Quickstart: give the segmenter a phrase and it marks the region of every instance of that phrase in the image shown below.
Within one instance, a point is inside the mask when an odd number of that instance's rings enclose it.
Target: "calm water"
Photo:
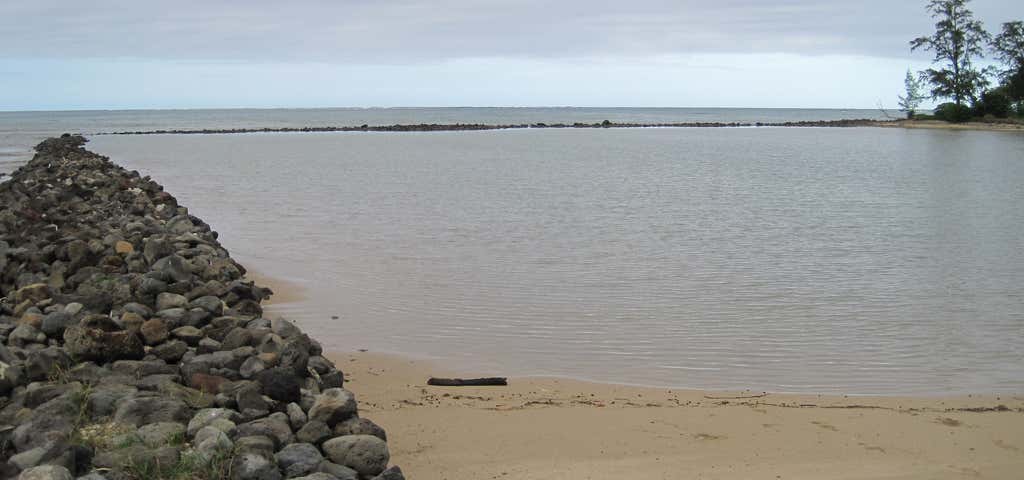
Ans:
[[[430,123],[479,123],[492,124],[601,122],[606,119],[618,122],[644,123],[695,122],[737,122],[741,123],[828,120],[869,118],[884,119],[887,113],[874,109],[746,109],[724,108],[509,108],[467,107],[463,108],[369,108],[148,110],[40,112],[0,112],[0,173],[9,172],[32,157],[32,147],[47,137],[64,133],[90,133],[170,129],[239,128],[382,125]]]
[[[805,392],[908,394],[1024,392],[1024,136],[1008,133],[917,131],[890,129],[674,129],[218,135],[195,136],[95,137],[91,146],[128,166],[151,174],[221,233],[223,242],[241,261],[308,287],[310,301],[278,307],[333,348],[399,352],[441,359],[456,367],[498,374],[564,375],[597,380],[667,386]]]
[[[500,374],[561,375],[607,381],[679,387],[837,393],[929,394],[1024,391],[1024,135],[1001,133],[847,129],[738,129],[529,130],[476,132],[283,134],[187,136],[92,137],[91,148],[153,176],[220,233],[223,242],[241,262],[306,286],[310,301],[276,307],[334,349],[365,348],[437,358],[457,368]],[[238,111],[0,113],[0,172],[9,171],[28,158],[27,147],[56,132],[177,128],[462,122],[509,123],[540,121],[771,121],[873,117],[872,111],[637,109],[339,109]]]

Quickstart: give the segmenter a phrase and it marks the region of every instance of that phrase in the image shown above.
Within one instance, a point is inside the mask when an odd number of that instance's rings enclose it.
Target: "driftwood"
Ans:
[[[471,379],[447,378],[437,378],[431,377],[426,384],[436,386],[507,386],[507,379],[503,377],[475,378]]]

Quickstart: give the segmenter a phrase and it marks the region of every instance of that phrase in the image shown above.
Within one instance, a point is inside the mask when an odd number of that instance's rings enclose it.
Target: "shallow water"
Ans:
[[[154,177],[218,231],[226,247],[243,263],[305,285],[310,301],[277,306],[332,349],[364,348],[436,358],[457,367],[509,375],[559,375],[613,382],[679,387],[861,394],[934,394],[1023,392],[1024,381],[1024,136],[1005,133],[877,129],[797,129],[763,128],[291,134],[93,137],[91,148]]]

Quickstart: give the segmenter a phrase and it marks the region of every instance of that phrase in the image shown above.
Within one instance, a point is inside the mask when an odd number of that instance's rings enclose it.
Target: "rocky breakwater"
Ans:
[[[369,420],[359,417],[354,395],[344,388],[344,374],[322,355],[322,346],[285,320],[263,318],[260,303],[272,293],[243,279],[245,271],[217,241],[217,234],[178,203],[155,182],[84,149],[84,137],[67,135],[41,142],[33,159],[0,185],[0,391],[0,478],[43,479],[190,479],[194,478],[347,480],[404,478],[397,467],[390,467],[385,431]]]

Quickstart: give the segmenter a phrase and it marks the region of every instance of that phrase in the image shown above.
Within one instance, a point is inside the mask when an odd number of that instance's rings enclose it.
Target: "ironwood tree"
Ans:
[[[938,64],[938,68],[930,68],[921,73],[922,79],[931,85],[931,94],[933,98],[950,98],[958,105],[963,105],[965,100],[976,101],[979,92],[983,91],[989,82],[986,76],[988,70],[974,66],[973,59],[982,57],[985,48],[991,40],[991,35],[984,30],[982,22],[974,18],[973,14],[966,6],[970,0],[931,0],[926,8],[937,21],[934,33],[930,36],[924,36],[913,39],[910,43],[912,51],[920,49],[934,52],[933,64]]]

